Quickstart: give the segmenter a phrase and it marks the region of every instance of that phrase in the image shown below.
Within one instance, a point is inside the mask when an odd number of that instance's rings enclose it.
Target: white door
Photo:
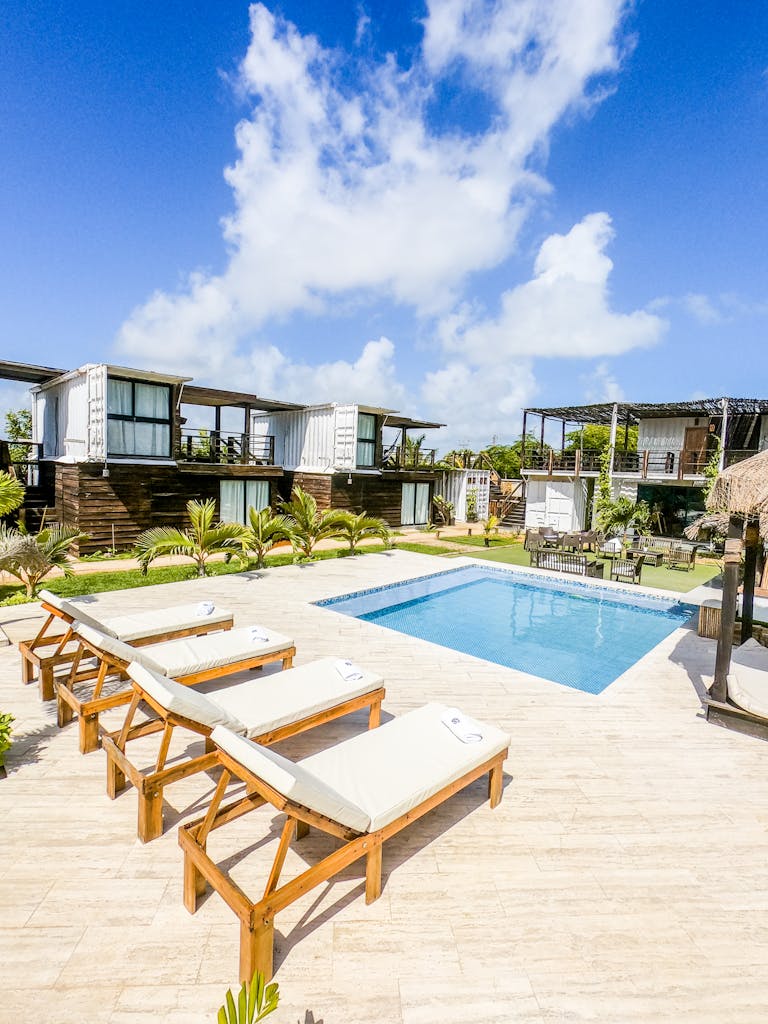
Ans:
[[[545,524],[557,530],[568,531],[573,528],[574,509],[573,490],[573,485],[566,482],[551,481],[547,483],[545,511]]]

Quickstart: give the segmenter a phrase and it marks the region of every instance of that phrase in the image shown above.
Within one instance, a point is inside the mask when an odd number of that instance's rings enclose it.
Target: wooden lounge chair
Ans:
[[[22,683],[29,684],[38,676],[41,700],[47,701],[54,698],[54,676],[57,668],[71,664],[76,648],[71,643],[73,624],[83,623],[135,647],[187,636],[200,636],[208,633],[232,629],[234,617],[230,611],[218,608],[211,602],[205,602],[99,618],[77,602],[68,601],[46,590],[41,590],[39,597],[47,617],[35,638],[18,643],[22,666]],[[64,623],[64,633],[52,634],[51,627],[58,622]]]
[[[598,578],[603,578],[604,572],[604,563],[593,559],[589,559],[587,555],[544,548],[539,548],[532,552],[531,564],[537,568],[572,574]]]
[[[727,678],[727,702],[717,701],[708,696],[704,700],[707,720],[715,721],[730,728],[763,738],[768,738],[768,649],[751,637],[733,650]]]
[[[122,729],[102,736],[102,745],[107,757],[107,793],[113,800],[129,780],[138,791],[138,838],[145,843],[161,835],[164,786],[215,766],[218,758],[206,742],[206,751],[166,766],[173,730],[180,729],[208,738],[217,724],[266,746],[365,707],[369,708],[368,728],[379,725],[381,703],[385,695],[381,677],[361,670],[360,678],[343,678],[336,660],[329,658],[285,670],[276,676],[246,679],[207,695],[159,675],[135,661],[127,667],[134,693]],[[155,764],[142,771],[128,756],[127,746],[132,740],[163,731]],[[143,704],[157,717],[137,722],[135,716]]]
[[[358,860],[366,857],[366,903],[373,902],[381,894],[382,846],[390,837],[487,773],[491,808],[500,802],[502,791],[502,767],[510,742],[509,736],[493,727],[467,720],[481,737],[480,742],[462,742],[443,721],[444,715],[453,718],[456,710],[432,703],[296,763],[218,726],[211,734],[224,770],[206,816],[179,829],[179,841],[184,853],[184,904],[191,913],[209,883],[240,919],[240,977],[249,979],[257,968],[269,977],[273,976],[274,915]],[[207,852],[208,834],[267,802],[287,815],[264,894],[253,902]],[[337,849],[287,883],[280,884],[280,876],[291,841],[304,835],[310,825],[342,841]],[[233,776],[246,782],[246,795],[223,807],[224,792]]]
[[[610,568],[610,579],[619,582],[627,582],[638,585],[641,581],[641,574],[644,558],[642,555],[634,559],[616,559],[612,561]]]
[[[61,728],[76,714],[79,720],[79,745],[81,753],[87,753],[99,747],[99,713],[129,703],[133,692],[129,684],[104,694],[107,679],[126,680],[129,663],[136,661],[162,676],[171,676],[186,687],[281,660],[283,668],[290,668],[296,651],[292,640],[273,631],[261,631],[267,640],[255,640],[252,633],[253,627],[244,627],[217,634],[176,639],[135,649],[84,624],[77,624],[72,627],[73,638],[80,644],[74,655],[69,675],[56,683],[58,723]],[[85,677],[79,672],[81,660],[90,656],[96,659],[97,670],[89,669]],[[84,681],[87,685],[86,693],[82,693]]]
[[[696,549],[680,545],[673,545],[664,556],[664,563],[670,568],[683,568],[690,571],[695,565]]]

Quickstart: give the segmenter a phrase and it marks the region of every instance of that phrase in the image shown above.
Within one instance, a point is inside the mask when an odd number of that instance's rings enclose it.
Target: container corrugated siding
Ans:
[[[695,418],[658,418],[641,420],[638,430],[638,450],[663,451],[679,451],[684,447],[685,429],[695,425]],[[706,420],[699,418],[700,425],[706,425]]]
[[[105,363],[89,367],[87,374],[87,400],[88,418],[87,441],[87,458],[100,461],[106,459],[106,413],[107,371]]]
[[[264,437],[271,435],[275,437],[275,461],[287,470],[310,472],[330,472],[333,467],[334,421],[334,406],[284,412],[273,414],[254,414],[252,421],[252,428],[255,435]]]

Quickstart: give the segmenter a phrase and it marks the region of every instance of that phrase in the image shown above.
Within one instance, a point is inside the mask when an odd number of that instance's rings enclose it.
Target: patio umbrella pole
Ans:
[[[741,554],[743,523],[742,517],[731,515],[725,547],[721,625],[720,635],[718,639],[714,679],[709,695],[715,700],[725,703],[727,698],[727,674],[729,669],[737,607],[738,576]]]

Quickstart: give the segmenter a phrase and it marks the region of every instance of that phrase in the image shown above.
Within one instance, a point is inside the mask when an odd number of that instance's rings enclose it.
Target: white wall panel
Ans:
[[[677,452],[683,449],[686,428],[696,426],[696,418],[691,417],[683,418],[667,418],[645,419],[640,421],[638,431],[638,450],[665,451]],[[704,427],[708,426],[708,418],[703,416],[698,418],[698,425]]]

